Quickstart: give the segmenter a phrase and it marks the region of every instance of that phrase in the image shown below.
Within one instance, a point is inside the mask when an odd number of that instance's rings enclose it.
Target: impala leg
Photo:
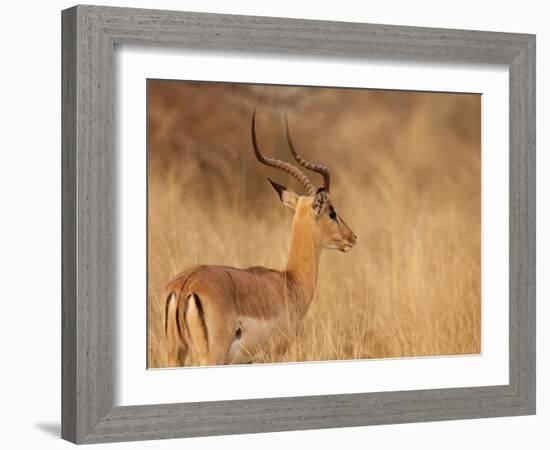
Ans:
[[[165,327],[167,362],[168,367],[178,367],[184,365],[186,361],[188,351],[188,347],[182,338],[180,326],[178,323],[177,312],[177,296],[175,292],[171,292],[166,296],[165,305]]]

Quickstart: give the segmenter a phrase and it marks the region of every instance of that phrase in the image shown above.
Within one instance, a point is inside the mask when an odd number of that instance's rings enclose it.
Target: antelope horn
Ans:
[[[291,139],[287,117],[285,114],[286,133],[287,141],[292,154],[296,161],[303,167],[318,173],[323,176],[324,184],[324,189],[329,193],[330,185],[330,174],[329,170],[326,166],[319,164],[310,162],[304,159],[295,149],[293,143]]]
[[[313,195],[316,191],[315,187],[309,179],[301,170],[287,162],[267,157],[263,155],[259,149],[256,136],[255,127],[255,110],[252,117],[252,122],[251,133],[253,146],[256,157],[258,161],[268,166],[282,170],[288,173],[297,179],[305,188],[308,195]]]

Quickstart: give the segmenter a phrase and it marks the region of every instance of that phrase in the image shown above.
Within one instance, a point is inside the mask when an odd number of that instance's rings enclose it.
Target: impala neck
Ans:
[[[289,252],[286,270],[296,282],[296,292],[295,296],[301,314],[305,314],[313,298],[317,279],[319,262],[321,247],[316,244],[311,228],[311,224],[304,220],[300,220],[298,212],[293,219],[292,230]]]

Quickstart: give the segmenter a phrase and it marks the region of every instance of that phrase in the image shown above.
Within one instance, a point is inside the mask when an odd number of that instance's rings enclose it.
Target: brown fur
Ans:
[[[335,211],[325,190],[319,190],[315,196],[301,197],[277,184],[276,189],[285,205],[295,210],[287,267],[284,271],[271,270],[260,266],[242,269],[225,266],[198,266],[178,274],[166,287],[164,295],[166,302],[165,325],[170,365],[175,366],[193,364],[205,365],[250,362],[257,360],[270,351],[284,351],[297,334],[299,323],[312,300],[316,284],[319,259],[322,247],[348,251],[355,243],[356,237],[341,218],[331,219],[330,213]]]

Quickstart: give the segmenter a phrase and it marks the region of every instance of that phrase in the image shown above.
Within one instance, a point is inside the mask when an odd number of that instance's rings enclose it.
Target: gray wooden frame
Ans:
[[[534,414],[535,406],[535,41],[534,35],[333,22],[88,6],[78,6],[62,11],[62,438],[78,443],[85,443],[245,433]],[[113,54],[115,45],[128,43],[197,49],[356,58],[378,58],[508,65],[510,92],[510,280],[509,384],[498,386],[227,401],[114,407],[113,401],[113,324],[115,275],[113,221],[115,207],[113,163],[115,158],[113,131]]]

